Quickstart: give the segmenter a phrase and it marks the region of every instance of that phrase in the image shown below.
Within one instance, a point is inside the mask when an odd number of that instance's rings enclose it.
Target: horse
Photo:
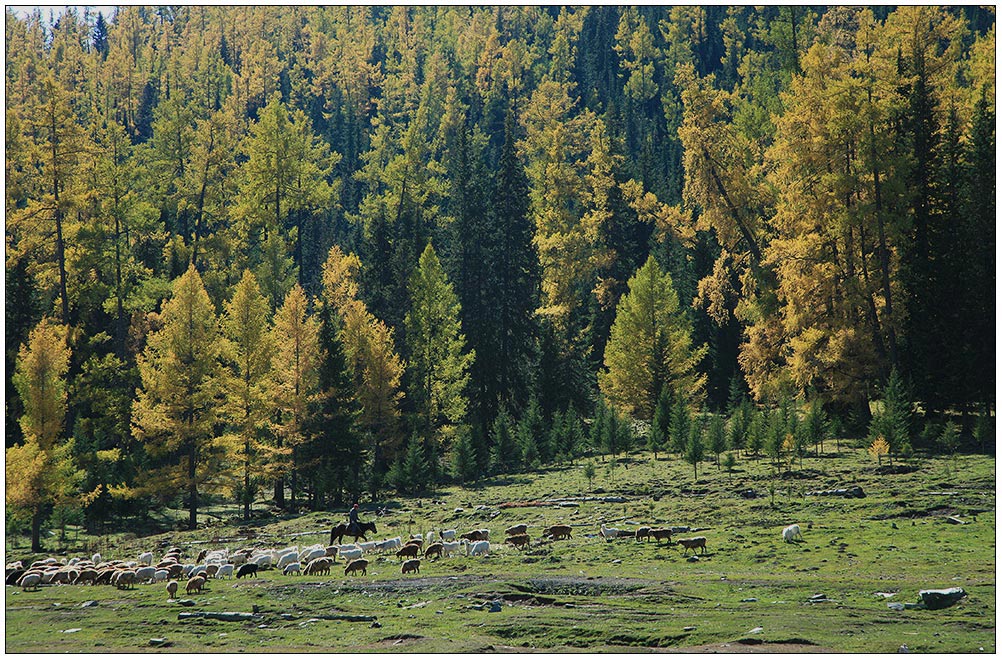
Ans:
[[[377,532],[374,522],[358,522],[358,532],[351,532],[348,524],[340,523],[334,526],[331,531],[330,541],[330,545],[335,545],[335,538],[340,546],[344,536],[352,536],[356,542],[360,538],[365,542],[367,539],[364,532],[370,532],[374,534]]]

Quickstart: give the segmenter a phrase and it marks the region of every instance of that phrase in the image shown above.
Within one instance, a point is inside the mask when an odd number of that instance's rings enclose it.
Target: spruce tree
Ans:
[[[671,449],[679,454],[683,454],[689,440],[691,428],[693,426],[689,409],[684,399],[681,395],[676,395],[672,409],[669,427],[669,436]]]
[[[505,410],[496,417],[492,430],[492,444],[490,458],[490,469],[495,474],[501,474],[511,471],[516,465],[518,460],[516,440],[512,431],[512,421]]]
[[[714,453],[716,462],[718,467],[720,466],[720,454],[727,449],[727,438],[724,418],[718,415],[714,415],[708,430],[708,447],[710,451]]]
[[[665,385],[660,394],[648,434],[647,447],[653,454],[656,461],[657,452],[666,448],[670,437],[672,408],[671,403],[671,396],[667,385]]]
[[[868,437],[872,440],[879,436],[884,438],[890,448],[889,459],[894,456],[909,455],[911,450],[910,431],[912,408],[911,403],[904,383],[896,369],[891,372],[883,392],[882,408],[871,420]]]
[[[470,431],[467,427],[460,432],[453,446],[452,469],[452,474],[461,485],[476,480],[479,470]]]
[[[704,459],[704,453],[703,430],[701,424],[697,421],[692,425],[688,440],[685,446],[684,457],[687,463],[693,466],[694,472],[694,480],[698,480],[698,464]]]

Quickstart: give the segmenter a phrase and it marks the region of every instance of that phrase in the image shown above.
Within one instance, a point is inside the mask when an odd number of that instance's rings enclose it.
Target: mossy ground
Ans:
[[[389,514],[375,519],[379,538],[440,529],[490,527],[493,540],[491,557],[422,561],[420,576],[402,576],[396,558],[375,558],[366,577],[346,578],[337,567],[331,577],[298,577],[265,570],[254,580],[214,580],[192,607],[167,601],[163,585],[142,585],[124,592],[107,586],[52,586],[32,593],[6,586],[6,652],[151,651],[150,639],[166,638],[171,652],[343,651],[618,650],[673,649],[892,652],[905,643],[913,652],[995,652],[995,461],[979,455],[915,460],[913,472],[880,475],[862,449],[843,450],[803,461],[790,473],[777,477],[765,460],[742,459],[733,474],[704,463],[698,479],[676,458],[655,461],[646,453],[597,464],[597,475],[590,489],[580,464],[483,482],[471,488],[444,488],[432,496],[385,501]],[[212,511],[203,529],[146,536],[83,537],[59,556],[83,555],[96,548],[106,557],[132,558],[142,550],[238,536],[242,524],[231,509]],[[327,542],[326,530],[343,515],[323,512],[294,517],[256,519],[254,541],[206,544],[212,547]],[[600,522],[631,529],[641,524],[687,525],[708,539],[708,553],[695,562],[685,561],[679,548],[620,539],[609,543],[596,536]],[[941,611],[890,610],[888,602],[916,602],[919,589],[962,586],[969,595],[956,606]],[[579,507],[497,508],[501,503],[589,495],[623,495],[626,503],[583,502]],[[253,611],[262,614],[254,623],[177,619],[180,611]],[[529,524],[534,547],[524,552],[497,545],[505,527],[520,522]],[[540,542],[541,527],[560,522],[575,525],[573,540]],[[867,495],[860,499],[804,495],[811,491],[859,485]],[[786,545],[779,536],[783,525],[799,522],[805,541]],[[376,615],[380,624],[319,619],[332,614]],[[472,608],[497,598],[505,604],[500,612]],[[31,556],[7,542],[7,561]],[[828,602],[808,603],[809,597],[824,593]],[[958,526],[947,521],[951,514],[969,522]],[[751,500],[741,495],[750,488],[760,496]],[[291,534],[316,530],[322,533],[296,537]]]

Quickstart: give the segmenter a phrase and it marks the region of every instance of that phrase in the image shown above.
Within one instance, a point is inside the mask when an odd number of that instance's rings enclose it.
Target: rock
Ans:
[[[907,645],[906,644],[902,644],[897,651],[897,653],[909,653],[909,649]]]
[[[171,644],[164,638],[151,638],[149,641],[149,646],[160,647],[168,646]]]
[[[619,559],[612,560],[611,564],[621,564],[622,562],[622,560],[620,559]]]
[[[694,555],[687,557],[686,561],[690,563],[694,563],[699,561],[699,560],[698,556]]]
[[[502,609],[502,604],[500,600],[495,600],[490,603],[488,611],[493,613],[496,612],[500,612]]]
[[[891,609],[897,611],[903,611],[905,608],[904,604],[900,603],[889,603],[888,606]]]
[[[947,522],[952,524],[963,525],[968,524],[968,523],[955,516],[950,516],[947,518]]]
[[[813,600],[811,601],[820,600],[827,600],[827,598],[825,594],[821,593],[818,593],[813,595],[807,600]]]
[[[68,633],[66,634],[79,632],[83,629],[79,628],[70,628],[72,629],[67,629],[60,632],[64,633]]]
[[[943,609],[952,606],[966,596],[966,592],[961,587],[954,587],[946,589],[920,590],[919,595],[922,602],[928,609],[932,610]]]
[[[696,627],[694,626],[685,626],[682,630],[687,632],[696,630]]]
[[[746,634],[755,634],[760,633],[764,631],[764,627],[758,626],[747,632]]]
[[[853,486],[846,490],[845,497],[854,498],[864,498],[865,494],[860,486],[856,485],[858,486]]]
[[[759,497],[758,493],[757,493],[752,489],[746,489],[738,493],[741,498],[748,499],[755,499]]]
[[[690,526],[672,526],[670,529],[673,534],[686,533],[690,531]]]
[[[184,606],[193,606],[196,604],[195,601],[188,599],[183,599],[177,601],[178,604]]]
[[[741,599],[740,603],[741,602],[758,602],[758,599],[754,597],[749,597],[751,598],[747,598]]]
[[[78,606],[80,608],[84,608],[95,607],[98,605],[98,601],[94,601],[92,600],[90,601],[86,601]]]
[[[382,627],[381,623],[377,621],[373,621],[370,626],[370,628],[375,628],[377,629]]]

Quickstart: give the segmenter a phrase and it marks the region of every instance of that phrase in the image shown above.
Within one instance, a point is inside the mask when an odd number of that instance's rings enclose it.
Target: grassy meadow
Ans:
[[[429,496],[370,503],[362,517],[377,522],[376,539],[440,529],[491,529],[491,556],[422,560],[420,575],[401,575],[397,558],[373,555],[367,576],[344,578],[342,561],[328,577],[283,576],[278,570],[261,571],[256,579],[213,580],[192,606],[169,601],[162,583],[121,591],[109,586],[47,586],[34,593],[6,586],[6,652],[230,652],[389,651],[428,652],[633,650],[894,652],[904,643],[913,652],[995,652],[995,461],[985,456],[916,459],[899,473],[883,474],[862,449],[843,448],[804,462],[778,477],[766,460],[740,459],[732,474],[705,462],[694,482],[692,468],[675,457],[654,461],[648,452],[597,462],[590,487],[582,463],[437,491]],[[245,525],[231,508],[210,510],[199,530],[151,535],[80,536],[52,556],[83,556],[97,550],[106,558],[134,558],[142,551],[179,545],[192,560],[200,548],[326,544],[330,525],[343,519],[342,513],[314,513],[298,517],[262,516]],[[624,539],[608,542],[597,536],[600,522],[623,529],[652,524],[687,526],[707,539],[707,555],[687,562],[679,547]],[[957,605],[938,611],[888,609],[890,602],[917,602],[919,589],[961,586],[969,595]],[[582,501],[579,506],[498,507],[507,502],[619,495],[625,503]],[[526,522],[534,542],[527,552],[500,545],[505,526]],[[259,612],[255,621],[178,620],[184,611]],[[561,522],[575,526],[571,541],[541,541],[542,527]],[[806,492],[860,485],[866,497],[806,496]],[[32,558],[23,539],[7,538],[6,561]],[[780,530],[794,521],[803,528],[803,542],[784,544]],[[375,615],[377,622],[324,619],[333,615]],[[497,599],[503,604],[499,613],[483,605]],[[389,513],[376,518],[370,510],[384,505]],[[950,524],[951,515],[969,524]]]

